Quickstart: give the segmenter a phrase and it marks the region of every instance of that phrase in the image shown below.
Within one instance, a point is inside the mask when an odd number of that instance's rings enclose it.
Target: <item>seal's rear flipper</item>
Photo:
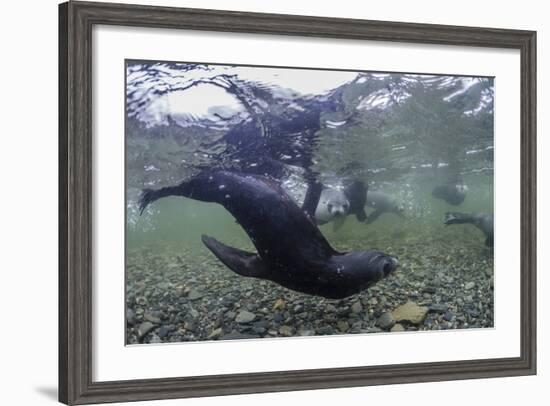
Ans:
[[[174,195],[174,196],[178,196],[183,195],[181,192],[180,187],[165,187],[157,190],[149,189],[144,189],[141,194],[138,204],[139,204],[140,215],[142,215],[144,210],[146,209],[149,204],[161,198]]]
[[[458,224],[472,223],[473,221],[472,216],[468,214],[464,213],[454,212],[449,212],[445,213],[444,221],[443,221],[445,225]]]
[[[371,224],[372,223],[379,217],[384,213],[384,211],[380,209],[375,209],[374,211],[370,213],[366,222],[367,224]]]
[[[265,266],[260,257],[256,254],[251,253],[235,248],[227,246],[213,238],[205,235],[202,235],[201,239],[208,249],[209,248],[218,259],[233,271],[240,275],[250,277],[262,277],[265,273]]]

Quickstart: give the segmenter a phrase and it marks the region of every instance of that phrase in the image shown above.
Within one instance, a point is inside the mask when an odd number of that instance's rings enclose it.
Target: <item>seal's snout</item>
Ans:
[[[389,259],[384,265],[383,269],[384,275],[385,277],[389,275],[391,273],[399,266],[399,262],[396,257],[389,257]]]
[[[340,216],[344,216],[346,213],[346,211],[344,207],[338,206],[328,205],[328,210],[330,214],[336,217]]]

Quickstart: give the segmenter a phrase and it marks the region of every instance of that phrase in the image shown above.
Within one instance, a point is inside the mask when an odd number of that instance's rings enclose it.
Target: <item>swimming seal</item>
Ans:
[[[373,222],[384,213],[393,213],[403,217],[402,213],[404,209],[402,205],[398,203],[395,199],[388,195],[380,191],[369,191],[366,203],[368,207],[374,208],[374,210],[368,214],[367,224],[371,224]]]
[[[354,181],[342,190],[334,188],[324,188],[321,193],[318,203],[315,210],[315,219],[318,225],[322,225],[332,221],[333,223],[333,230],[336,231],[342,227],[345,222],[346,216],[351,215],[355,215],[358,221],[363,222],[367,219],[364,207],[367,197],[367,185],[361,181]]]
[[[257,175],[248,175],[225,171],[205,171],[178,185],[157,190],[144,190],[140,200],[141,212],[152,202],[166,196],[182,196],[205,202],[215,202],[224,206],[244,229],[257,249],[257,253],[251,253],[225,245],[213,238],[204,235],[201,240],[221,262],[239,275],[270,280],[292,290],[333,299],[343,298],[358,293],[391,273],[398,265],[397,259],[378,251],[372,250],[341,253],[332,248],[311,219],[276,182],[269,178]]]
[[[485,244],[487,246],[492,247],[494,243],[494,219],[492,214],[475,213],[473,214],[465,213],[449,212],[445,214],[444,223],[445,225],[458,224],[471,224],[475,226],[479,229],[484,233],[486,237]]]
[[[335,230],[339,228],[345,220],[345,216],[349,214],[350,203],[343,191],[335,188],[324,188],[321,194],[319,202],[315,211],[315,219],[318,225],[322,225],[331,222],[333,222]]]
[[[468,189],[467,185],[461,183],[450,182],[443,185],[436,186],[432,191],[432,196],[443,200],[452,205],[457,206],[464,202]]]

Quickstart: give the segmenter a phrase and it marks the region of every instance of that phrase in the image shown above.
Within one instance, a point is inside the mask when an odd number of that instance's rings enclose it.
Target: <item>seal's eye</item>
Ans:
[[[332,212],[333,206],[332,204],[328,204],[327,207],[329,212]]]

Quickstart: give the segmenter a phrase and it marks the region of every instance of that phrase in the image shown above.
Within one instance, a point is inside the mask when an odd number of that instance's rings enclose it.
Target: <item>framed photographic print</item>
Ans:
[[[534,374],[536,370],[535,313],[535,88],[535,32],[525,31],[98,3],[70,2],[59,5],[60,45],[60,254],[60,402],[73,404],[235,394]]]

